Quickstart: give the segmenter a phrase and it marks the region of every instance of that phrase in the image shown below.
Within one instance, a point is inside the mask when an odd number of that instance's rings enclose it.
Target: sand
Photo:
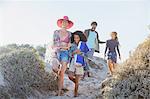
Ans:
[[[50,99],[94,99],[98,96],[100,92],[100,88],[99,88],[102,81],[106,78],[108,69],[106,63],[106,62],[99,58],[95,57],[95,62],[97,62],[101,64],[100,68],[94,67],[90,69],[92,77],[85,77],[85,79],[80,81],[79,88],[79,96],[77,97],[73,97],[73,93],[74,83],[69,80],[67,76],[68,75],[65,75],[64,84],[65,84],[64,86],[68,89],[70,90],[63,95],[65,96],[51,96],[47,98]]]

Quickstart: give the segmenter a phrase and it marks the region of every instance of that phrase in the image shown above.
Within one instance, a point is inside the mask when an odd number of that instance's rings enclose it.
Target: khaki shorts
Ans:
[[[84,75],[84,70],[82,65],[79,65],[75,64],[75,63],[73,58],[70,64],[69,71],[74,73],[76,75],[82,75],[80,76]]]

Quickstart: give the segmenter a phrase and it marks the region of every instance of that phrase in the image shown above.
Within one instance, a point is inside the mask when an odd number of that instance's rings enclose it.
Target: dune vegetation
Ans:
[[[20,45],[12,44],[0,48],[0,67],[1,73],[4,79],[4,85],[1,85],[0,88],[0,99],[9,99],[10,97],[13,98],[26,99],[29,97],[38,97],[38,98],[47,93],[53,90],[53,91],[57,89],[57,80],[54,80],[54,75],[45,71],[44,69],[45,65],[43,61],[41,59],[39,54],[36,49],[29,45]]]
[[[105,78],[107,79],[101,84],[101,93],[104,98],[105,99],[150,99],[150,37],[148,37],[143,43],[139,44],[139,45],[136,49],[131,55],[124,63],[117,66],[116,71],[113,76],[114,77],[109,78]]]
[[[49,73],[44,70],[45,66],[45,63],[43,62],[43,58],[42,58],[45,52],[46,51],[42,48],[38,47],[37,49],[27,44],[28,45],[20,45],[12,44],[6,46],[0,47],[0,71],[3,77],[4,81],[4,85],[0,85],[0,99],[8,99],[12,98],[25,99],[32,97],[39,99],[45,98],[46,95],[50,95],[52,92],[52,96],[54,95],[53,91],[57,91],[57,78],[55,81],[53,73]],[[95,94],[96,98],[101,99],[102,97],[105,99],[150,99],[150,37],[148,37],[144,42],[138,45],[138,46],[135,50],[126,61],[121,64],[118,65],[112,77],[106,77],[106,78],[100,85],[100,93]],[[94,79],[92,78],[87,78],[90,79]],[[83,82],[85,81],[80,81]]]

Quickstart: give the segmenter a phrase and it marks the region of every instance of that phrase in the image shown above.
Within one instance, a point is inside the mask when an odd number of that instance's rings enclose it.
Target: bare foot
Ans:
[[[62,91],[60,92],[59,92],[55,95],[58,96],[63,96],[64,94],[64,92]]]
[[[79,97],[75,95],[74,95],[74,97]]]
[[[78,94],[75,94],[74,97],[78,97]]]
[[[81,94],[77,92],[78,93],[74,93],[74,97],[79,97]]]

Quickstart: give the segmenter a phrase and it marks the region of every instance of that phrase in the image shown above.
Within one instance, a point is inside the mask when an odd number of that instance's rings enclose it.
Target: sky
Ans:
[[[110,32],[114,31],[118,32],[118,35],[122,57],[122,61],[128,58],[129,52],[134,50],[138,45],[140,43],[150,34],[150,30],[147,28],[150,23],[150,0],[81,0],[25,0],[0,0],[0,46],[13,43],[22,44],[41,45],[53,42],[52,41],[53,32],[58,29],[57,24],[56,25],[57,20],[67,15],[74,23],[74,25],[69,31],[73,32],[77,30],[83,30],[90,28],[90,23],[95,20],[98,24],[97,31],[100,36],[100,40],[105,41],[110,39]],[[104,49],[105,49],[105,44],[100,45],[100,54],[95,54],[103,57]]]

